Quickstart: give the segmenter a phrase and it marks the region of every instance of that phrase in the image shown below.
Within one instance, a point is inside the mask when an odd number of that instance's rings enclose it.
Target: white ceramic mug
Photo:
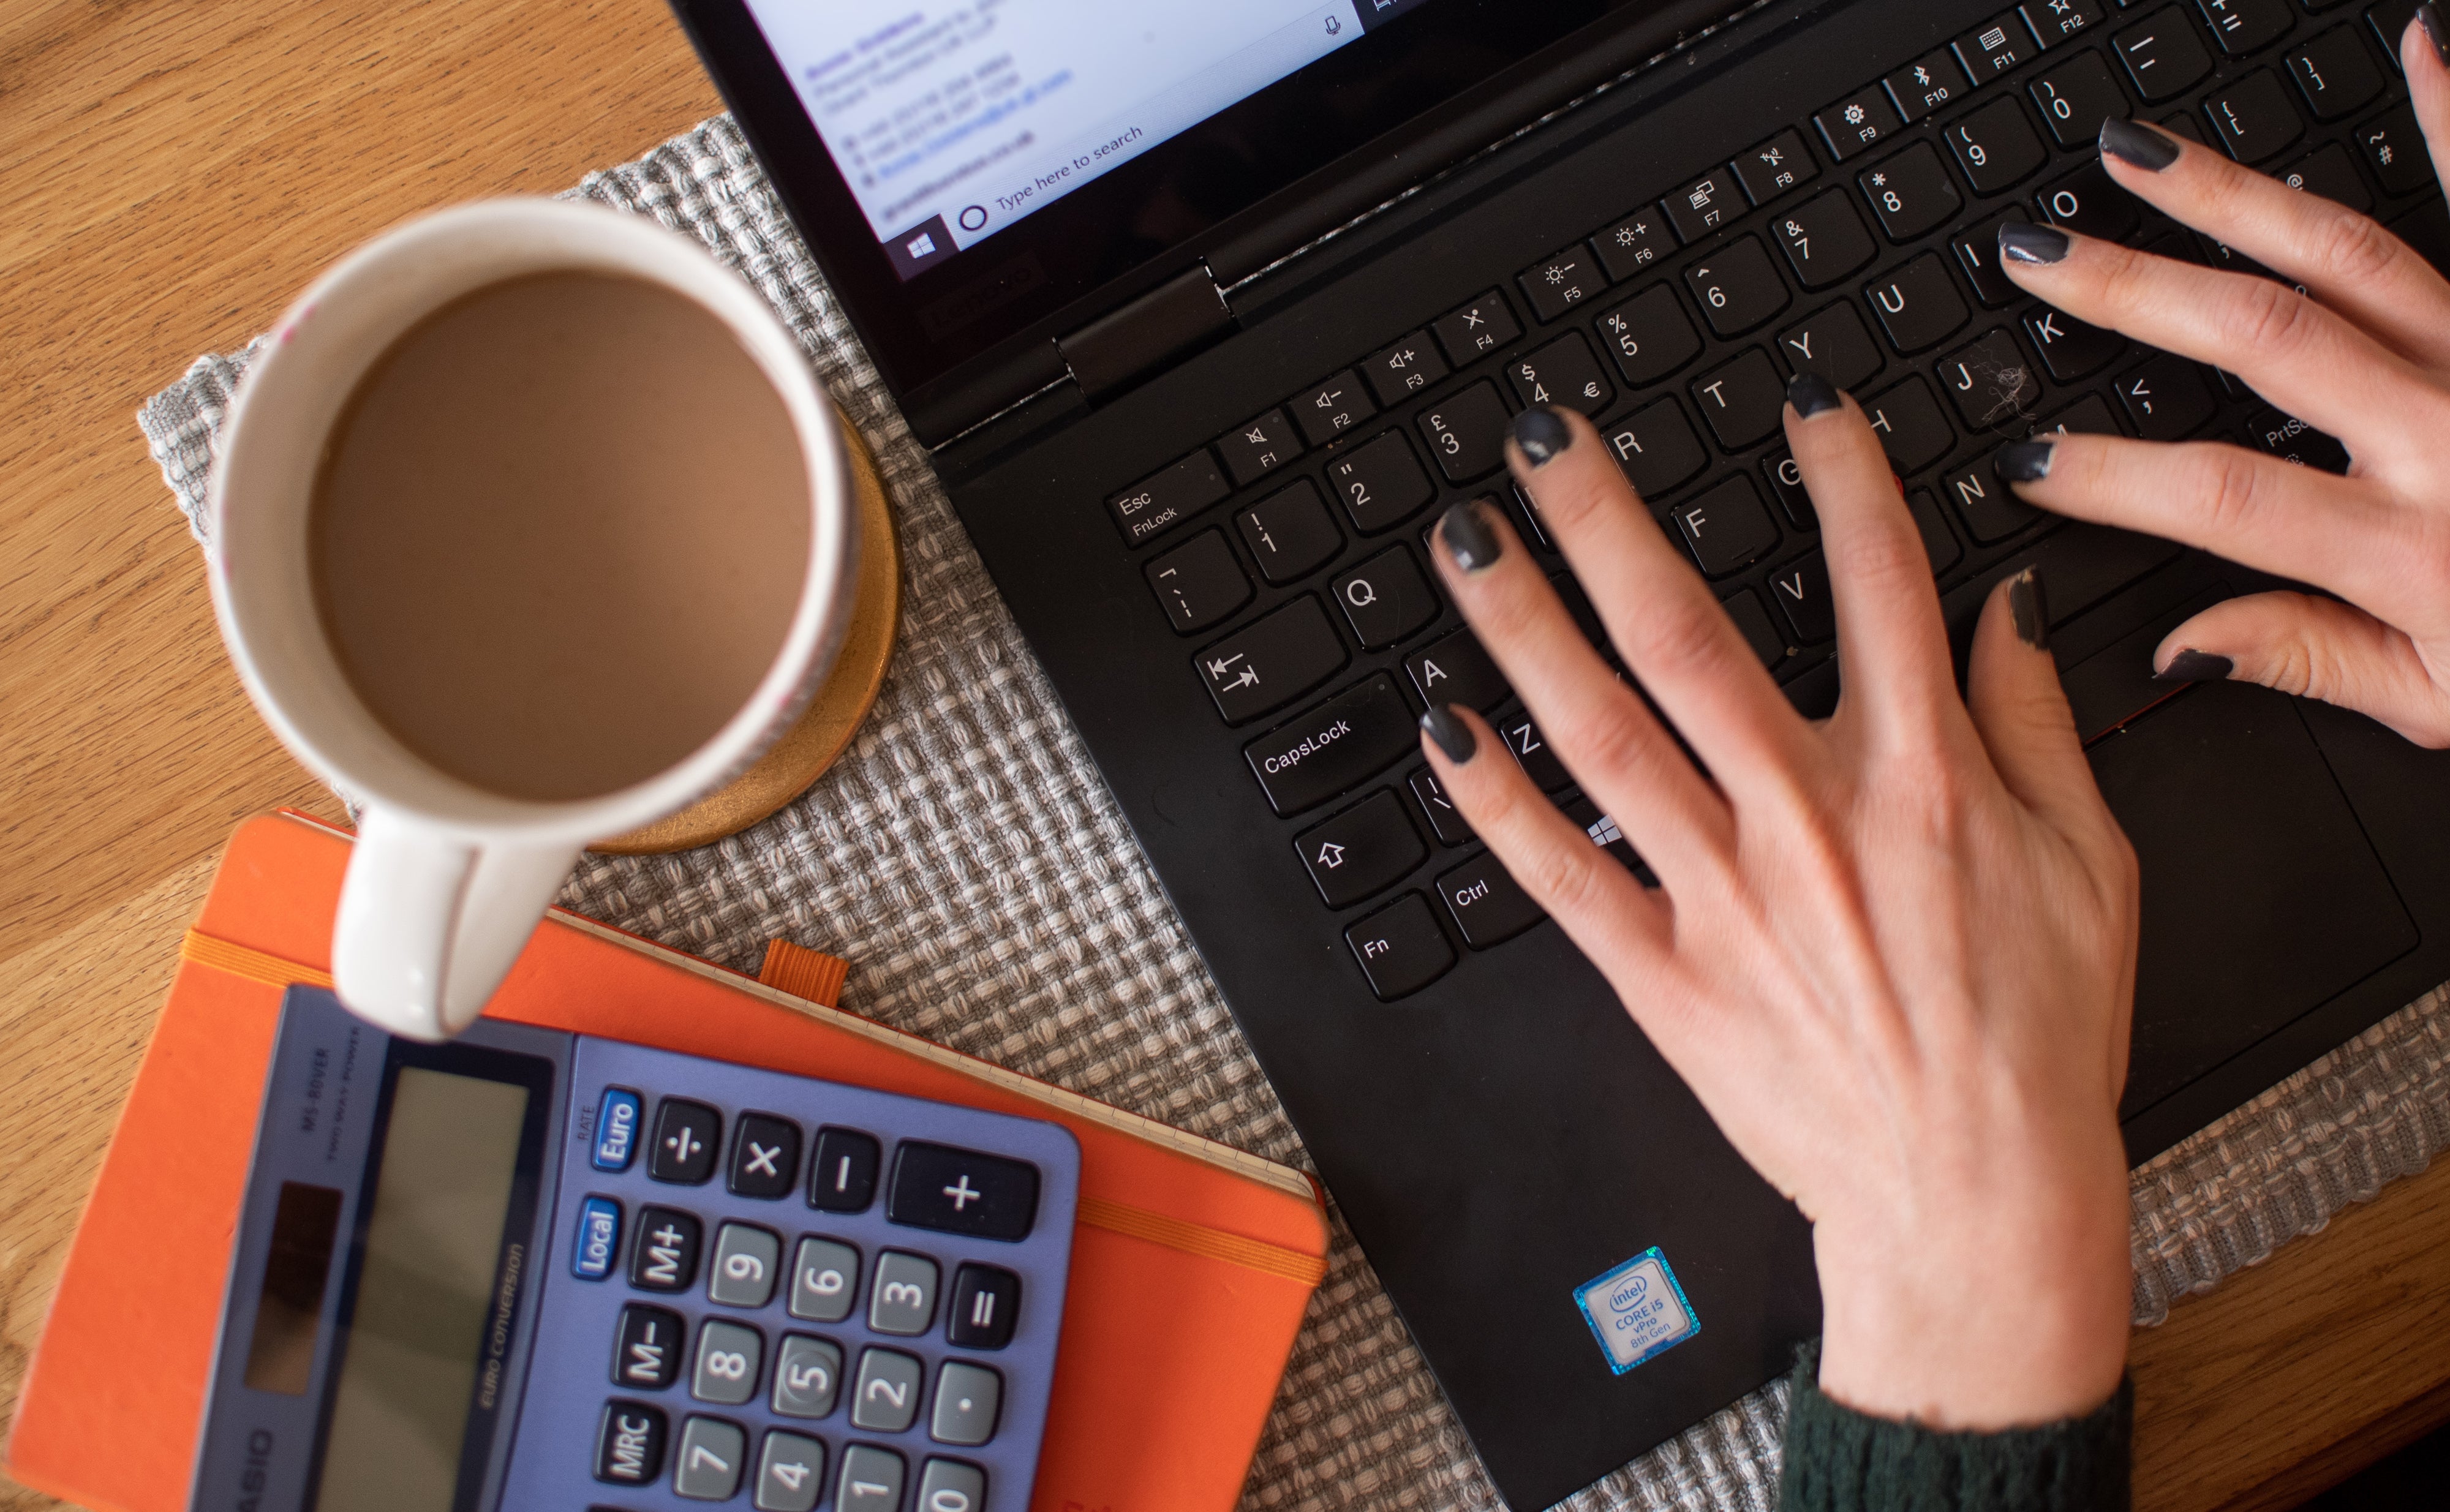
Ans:
[[[795,340],[751,288],[694,242],[646,219],[580,204],[515,198],[466,204],[403,224],[354,252],[319,279],[286,313],[236,397],[212,489],[211,584],[221,630],[249,695],[287,747],[316,773],[363,805],[334,934],[333,967],[339,996],[354,1011],[392,1032],[431,1041],[468,1025],[507,973],[586,844],[675,813],[737,772],[788,727],[833,663],[850,620],[859,540],[836,421]],[[369,714],[343,674],[317,610],[308,552],[309,506],[326,438],[360,378],[397,338],[441,304],[504,279],[554,270],[588,270],[644,279],[688,297],[728,324],[786,403],[807,463],[812,525],[805,585],[785,639],[749,701],[707,742],[671,768],[627,788],[584,801],[540,802],[502,796],[449,776],[416,756]]]

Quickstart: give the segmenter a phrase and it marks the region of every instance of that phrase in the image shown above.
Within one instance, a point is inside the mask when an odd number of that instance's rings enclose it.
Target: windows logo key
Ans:
[[[1655,1247],[1576,1289],[1576,1300],[1608,1360],[1613,1373],[1621,1374],[1700,1332],[1699,1321],[1660,1249]]]
[[[885,242],[884,247],[898,275],[905,281],[951,256],[958,248],[943,217],[939,215]]]

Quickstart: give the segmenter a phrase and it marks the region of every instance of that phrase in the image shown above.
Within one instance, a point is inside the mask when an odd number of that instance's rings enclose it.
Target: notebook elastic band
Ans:
[[[190,927],[182,938],[181,960],[277,988],[300,984],[330,989],[335,983],[330,973],[202,933]]]

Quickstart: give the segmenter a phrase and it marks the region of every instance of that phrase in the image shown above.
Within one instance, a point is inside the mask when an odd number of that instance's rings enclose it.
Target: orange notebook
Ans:
[[[1310,1295],[1325,1270],[1326,1224],[1315,1186],[1302,1173],[1020,1076],[829,1007],[842,967],[814,952],[776,946],[760,981],[556,910],[538,930],[487,1012],[499,1018],[1060,1122],[1079,1139],[1082,1157],[1079,1223],[1033,1512],[1221,1512],[1235,1504]],[[21,1483],[104,1512],[184,1512],[229,1256],[283,985],[328,982],[328,945],[349,843],[343,833],[286,813],[243,824],[225,852],[81,1223],[18,1408],[7,1466]]]

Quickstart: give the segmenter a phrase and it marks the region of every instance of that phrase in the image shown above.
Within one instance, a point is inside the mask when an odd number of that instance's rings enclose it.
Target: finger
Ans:
[[[1507,454],[1515,475],[1531,494],[1548,529],[1571,565],[1622,657],[1724,788],[1737,793],[1771,772],[1791,771],[1802,759],[1809,733],[1682,551],[1666,538],[1584,417],[1570,411],[1536,406],[1516,417]]]
[[[1449,509],[1436,531],[1438,570],[1475,632],[1523,702],[1552,750],[1595,801],[1603,804],[1662,876],[1674,875],[1698,847],[1722,843],[1732,825],[1725,804],[1637,695],[1602,662],[1511,527],[1496,511],[1473,500]]]
[[[2239,165],[2226,155],[2142,124],[2111,118],[2100,128],[2101,160],[2113,180],[2140,199],[2302,284],[2316,300],[2419,364],[2437,365],[2450,359],[2450,284],[2413,250],[2365,214]]]
[[[2163,640],[2155,654],[2156,677],[2176,681],[2240,680],[2362,711],[2423,747],[2450,746],[2450,700],[2409,636],[2347,603],[2294,592],[2273,591],[2224,601],[2187,621]]]
[[[2001,784],[2021,803],[2071,839],[2091,839],[2106,814],[2048,646],[2047,584],[2038,570],[2030,568],[1994,587],[1978,621],[1968,666],[1967,708]]]
[[[1958,708],[1949,649],[1927,554],[1889,462],[1857,405],[1816,374],[1804,373],[1789,384],[1785,434],[1819,521],[1838,633],[1843,699],[1917,739]],[[1783,576],[1773,581],[1773,592],[1791,591]]]
[[[2428,16],[2425,7],[2420,6],[2417,15],[2403,30],[2398,48],[2413,107],[2424,135],[2437,180],[2441,180],[2445,149],[2450,147],[2450,54],[2445,54],[2443,43],[2435,39],[2444,21],[2438,8]]]
[[[2450,407],[2411,364],[2295,289],[2268,279],[2202,268],[2055,228],[2013,223],[2001,228],[2002,266],[2019,286],[2086,321],[2234,372],[2273,404],[2343,439],[2361,460],[2378,455],[2406,461],[2443,423]]]
[[[2362,479],[2341,477],[2223,443],[2157,444],[2080,433],[2006,443],[1997,454],[1996,469],[2021,497],[2055,513],[2153,533],[2202,548],[2245,565],[2329,589],[2392,620],[2422,622],[2438,611],[2420,602],[2405,565],[2420,549],[2421,521]]]

